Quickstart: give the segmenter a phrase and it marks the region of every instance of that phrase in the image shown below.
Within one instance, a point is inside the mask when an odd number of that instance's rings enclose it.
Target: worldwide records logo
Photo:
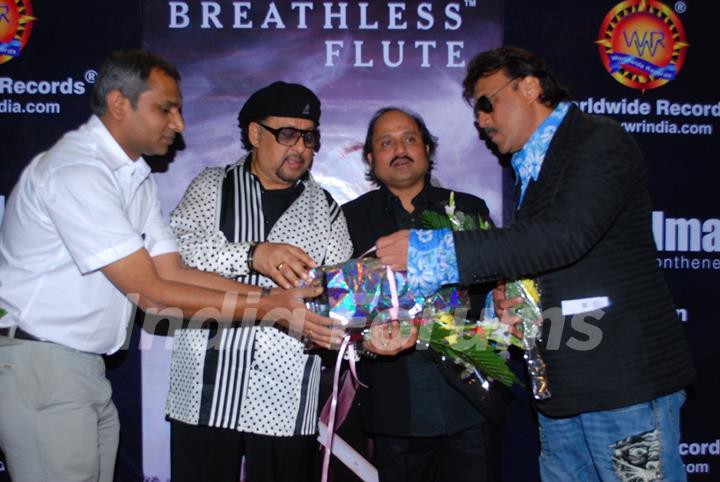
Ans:
[[[32,22],[37,19],[33,18],[32,6],[30,0],[0,0],[0,64],[7,62],[12,59],[18,57],[30,38],[32,27]]]
[[[607,15],[601,25],[597,43],[602,62],[606,69],[617,81],[626,86],[643,91],[662,86],[675,79],[682,67],[685,57],[687,43],[683,26],[675,12],[662,2],[654,0],[627,0],[616,5]]]

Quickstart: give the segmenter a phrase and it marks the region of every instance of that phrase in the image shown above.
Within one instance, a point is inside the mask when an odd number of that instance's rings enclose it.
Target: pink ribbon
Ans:
[[[392,307],[390,310],[391,317],[391,321],[394,321],[398,319],[399,309],[399,301],[397,292],[397,288],[394,273],[390,267],[386,265],[386,270],[389,283],[389,287],[391,292],[391,299]]]
[[[326,439],[321,482],[327,482],[333,443],[336,419],[338,428],[342,425],[351,407],[357,388],[356,383],[367,388],[359,379],[356,372],[355,360],[356,356],[354,345],[350,343],[350,335],[345,335],[339,349],[334,370],[332,395],[329,401],[323,408],[319,419],[327,425]],[[392,307],[390,308],[391,320],[397,320],[399,311],[399,301],[394,273],[388,265],[386,269],[391,295],[391,301]],[[343,379],[342,388],[338,399],[339,375],[343,357],[347,350],[351,377],[346,374]],[[375,249],[371,247],[362,257]]]
[[[356,379],[354,364],[355,364],[355,354],[354,345],[350,345],[350,335],[345,335],[338,351],[333,377],[333,387],[328,416],[327,420],[323,420],[323,416],[326,411],[327,405],[324,407],[320,418],[326,423],[327,427],[324,458],[323,461],[322,478],[322,482],[327,482],[332,446],[334,435],[336,412],[338,404],[338,390],[339,374],[342,361],[345,351],[348,351],[351,370]],[[338,422],[338,426],[341,424],[348,412],[350,404],[346,403],[347,407],[343,407],[342,421]],[[354,397],[355,391],[353,388],[351,396],[350,403]],[[343,393],[348,393],[345,389],[345,383],[343,386]]]

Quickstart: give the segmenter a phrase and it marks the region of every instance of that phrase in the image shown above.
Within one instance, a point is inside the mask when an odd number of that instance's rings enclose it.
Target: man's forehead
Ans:
[[[476,82],[474,92],[475,99],[483,95],[490,95],[501,85],[511,79],[503,69],[498,70],[487,74],[479,78]]]
[[[148,88],[139,95],[147,93],[154,93],[162,95],[168,101],[180,105],[183,99],[178,82],[173,78],[161,70],[153,68],[147,81]]]
[[[398,111],[391,111],[382,115],[375,124],[374,129],[376,134],[380,135],[394,131],[400,130],[404,132],[420,132],[419,127],[414,119],[406,113]]]
[[[288,117],[273,116],[269,116],[264,119],[264,123],[266,123],[274,127],[283,127],[287,126],[294,127],[298,127],[304,129],[311,129],[315,127],[315,123],[311,120],[302,118]]]

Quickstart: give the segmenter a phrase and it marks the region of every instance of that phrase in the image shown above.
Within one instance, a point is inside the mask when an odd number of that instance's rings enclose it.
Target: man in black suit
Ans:
[[[506,278],[535,277],[539,284],[546,319],[540,351],[545,361],[552,398],[538,402],[541,445],[540,467],[543,480],[685,480],[686,476],[677,448],[680,436],[679,411],[684,399],[683,389],[694,381],[694,372],[669,290],[656,264],[646,168],[637,144],[618,124],[606,118],[588,115],[566,101],[569,95],[543,61],[526,51],[508,46],[480,54],[470,62],[463,85],[465,98],[475,106],[476,125],[501,154],[513,154],[512,164],[516,172],[518,205],[512,227],[483,232],[435,233],[454,245],[456,264],[446,271],[420,270],[415,261],[427,258],[434,248],[423,244],[416,231],[396,233],[377,242],[379,258],[396,269],[408,268],[410,281],[431,279],[435,282],[417,288],[427,291],[447,282],[475,283]]]
[[[396,356],[381,356],[376,359],[364,359],[360,365],[360,379],[370,387],[359,391],[363,428],[375,436],[374,460],[379,472],[380,481],[499,481],[499,420],[489,418],[498,411],[487,401],[482,403],[463,392],[458,379],[445,372],[431,351],[412,348]],[[363,152],[368,165],[367,179],[380,187],[365,194],[343,206],[354,248],[354,257],[361,256],[380,237],[401,229],[421,227],[420,215],[426,208],[443,214],[451,191],[432,186],[429,181],[436,141],[419,115],[394,107],[378,110],[370,121]],[[483,200],[465,193],[455,193],[456,208],[469,215],[480,215],[487,220],[488,210]],[[383,347],[366,343],[366,349],[383,354]]]

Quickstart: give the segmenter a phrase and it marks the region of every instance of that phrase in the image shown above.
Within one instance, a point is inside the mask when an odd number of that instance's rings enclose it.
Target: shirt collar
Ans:
[[[543,162],[551,141],[558,127],[561,123],[568,111],[570,104],[569,102],[561,102],[533,133],[521,150],[515,153],[512,157],[511,163],[516,175],[516,183],[520,182],[521,190],[518,206],[522,203],[526,190],[531,180],[537,181]]]
[[[128,171],[132,176],[138,176],[143,179],[149,175],[151,170],[142,156],[135,161],[128,156],[97,115],[92,115],[90,119],[85,126],[89,133],[96,141],[99,149],[103,155],[99,156],[100,160],[106,164],[111,171],[117,171],[121,169]]]
[[[421,210],[425,208],[430,204],[428,188],[430,184],[430,177],[428,174],[424,180],[423,189],[412,199],[412,203],[415,208]],[[384,183],[380,183],[380,189],[384,194],[388,201],[392,200],[400,203],[399,197],[394,194]]]

